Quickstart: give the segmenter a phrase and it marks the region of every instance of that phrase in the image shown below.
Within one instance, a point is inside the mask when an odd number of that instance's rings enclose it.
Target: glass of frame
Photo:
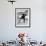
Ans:
[[[25,27],[30,27],[31,25],[31,9],[29,8],[15,8],[15,27],[20,27],[18,28],[22,27],[20,28]]]

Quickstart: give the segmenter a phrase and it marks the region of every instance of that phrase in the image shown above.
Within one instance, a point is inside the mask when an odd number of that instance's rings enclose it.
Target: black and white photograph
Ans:
[[[16,8],[15,11],[15,26],[18,27],[30,27],[30,21],[31,17],[30,19],[31,13],[30,15],[31,11],[30,13],[30,8]]]

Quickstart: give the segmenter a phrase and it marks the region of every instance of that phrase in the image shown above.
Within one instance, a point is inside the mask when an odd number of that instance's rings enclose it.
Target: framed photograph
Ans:
[[[15,8],[15,27],[20,27],[18,28],[23,27],[30,27],[31,25],[31,9],[29,8]]]

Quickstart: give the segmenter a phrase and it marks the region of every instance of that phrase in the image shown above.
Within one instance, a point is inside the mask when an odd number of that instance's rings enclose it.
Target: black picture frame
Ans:
[[[15,27],[18,28],[30,28],[31,26],[31,8],[15,8]],[[16,10],[18,9],[22,10],[20,9],[28,9],[29,11],[29,25],[27,26],[17,26],[16,23],[16,15],[17,17],[16,13],[17,15]]]

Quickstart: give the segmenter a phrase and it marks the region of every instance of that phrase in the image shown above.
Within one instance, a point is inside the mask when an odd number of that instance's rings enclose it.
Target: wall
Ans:
[[[46,13],[45,4],[45,0],[17,0],[16,3],[13,4],[13,5],[9,2],[7,1],[9,0],[0,0],[0,41],[5,40],[5,41],[8,40],[12,40],[10,39],[14,40],[15,40],[15,39],[17,36],[18,32],[25,32],[31,35],[31,38],[34,40],[38,40],[36,41],[44,40],[42,41],[46,40],[46,35],[45,37],[46,33],[46,20],[45,22],[46,18],[46,14],[45,11]],[[15,8],[31,8],[31,27],[29,28],[23,28],[19,29],[21,28],[16,28],[15,25]]]

